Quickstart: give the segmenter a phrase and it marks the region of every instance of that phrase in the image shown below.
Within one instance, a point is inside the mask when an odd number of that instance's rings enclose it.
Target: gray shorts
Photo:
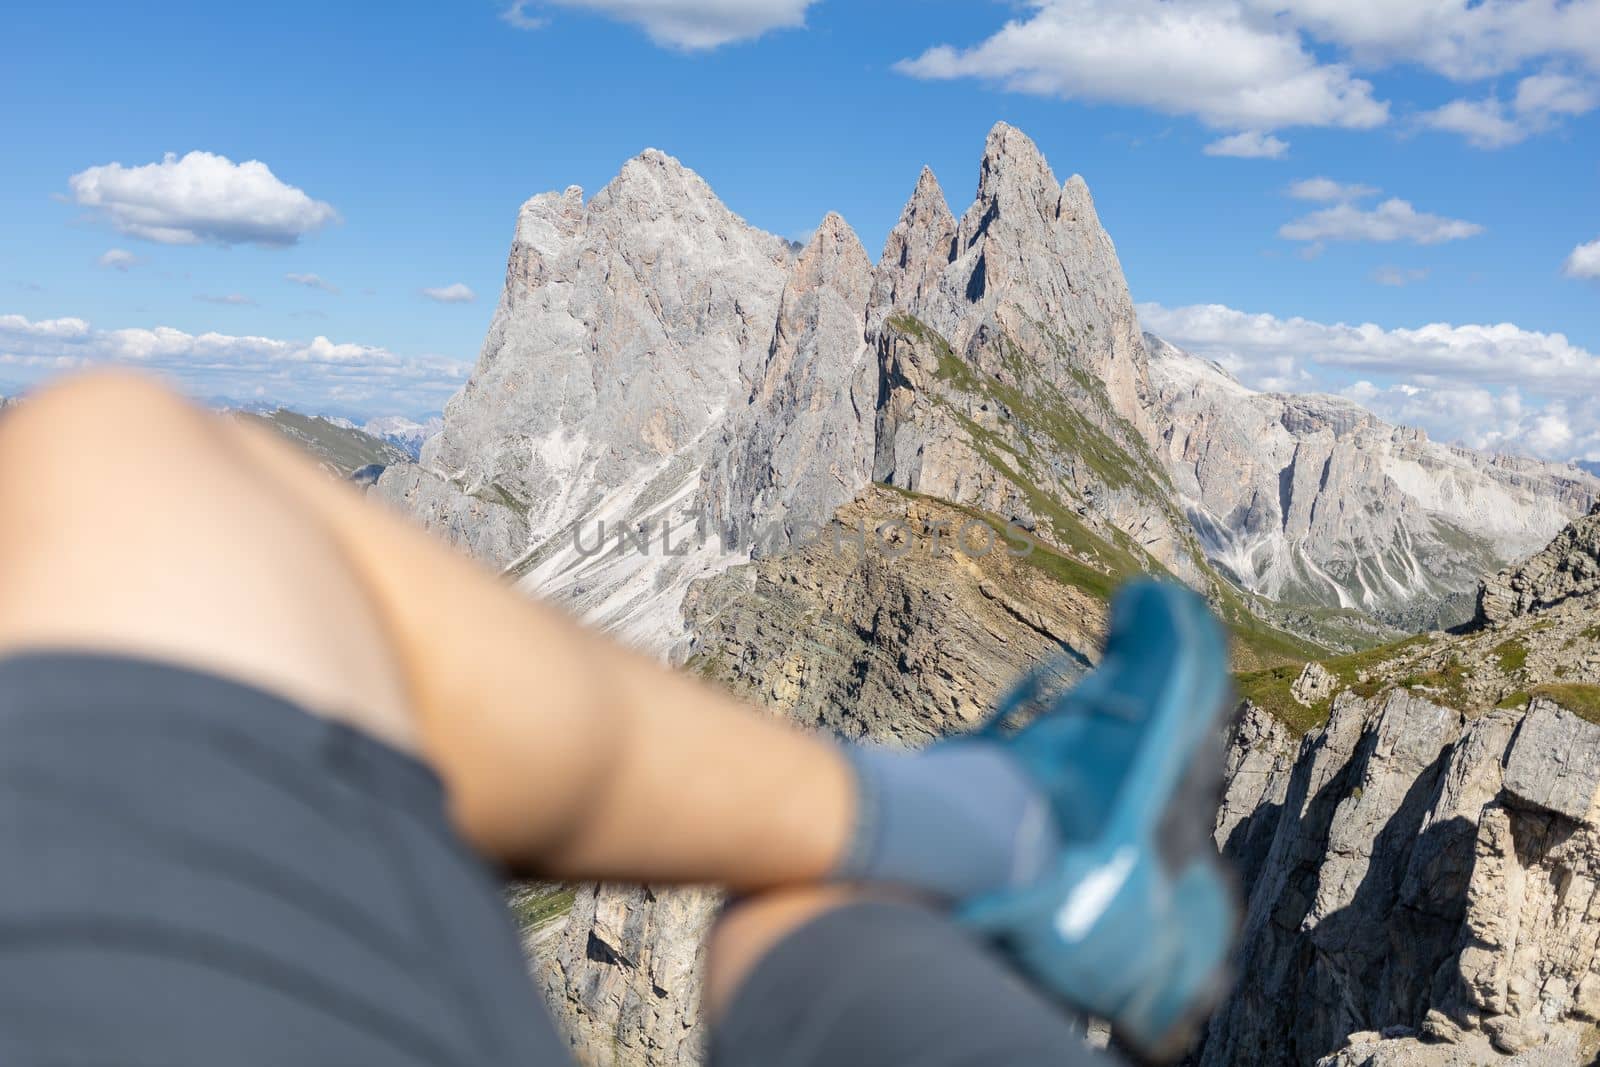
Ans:
[[[139,660],[76,654],[40,654],[0,659],[0,1063],[10,1067],[445,1067],[567,1064],[569,1052],[538,1002],[496,875],[466,848],[447,823],[441,782],[416,760],[265,692],[205,674]],[[908,906],[868,904],[831,913],[792,936],[757,967],[713,1041],[712,1061],[726,1067],[851,1064],[932,1067],[1090,1063],[1065,1018],[1010,977],[983,949],[933,914]]]

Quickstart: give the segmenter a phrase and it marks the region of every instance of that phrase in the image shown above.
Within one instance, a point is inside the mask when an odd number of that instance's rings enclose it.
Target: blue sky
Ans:
[[[354,416],[436,411],[470,366],[495,306],[517,206],[533,193],[579,183],[592,194],[645,146],[661,147],[701,173],[731,207],[764,229],[799,237],[838,209],[876,254],[925,162],[936,170],[956,211],[971,197],[985,131],[1002,118],[1034,136],[1060,175],[1086,176],[1148,325],[1265,388],[1340,390],[1441,436],[1563,458],[1600,458],[1600,422],[1584,402],[1600,383],[1600,185],[1600,0],[1274,0],[808,0],[461,0],[455,3],[221,5],[208,3],[30,5],[0,14],[0,101],[7,163],[0,170],[0,387],[10,392],[83,357],[143,362],[175,375],[196,394],[265,399]]]

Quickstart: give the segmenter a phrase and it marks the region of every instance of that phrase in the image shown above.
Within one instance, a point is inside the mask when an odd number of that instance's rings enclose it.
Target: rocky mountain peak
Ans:
[[[1480,584],[1476,621],[1479,626],[1499,625],[1518,617],[1545,612],[1560,604],[1580,598],[1595,598],[1600,608],[1600,502],[1595,502],[1588,515],[1573,522],[1545,549],[1518,565],[1486,579]]]
[[[865,264],[867,270],[871,270],[871,261],[857,234],[845,219],[836,212],[828,212],[798,257],[800,262],[822,257],[848,256],[852,259],[858,259]]]
[[[1008,207],[1016,211],[1026,204],[1048,216],[1053,215],[1060,198],[1060,186],[1046,159],[1034,141],[1016,128],[1002,122],[995,125],[988,136],[980,169],[977,203],[984,213]]]
[[[953,257],[953,244],[957,223],[934,172],[926,166],[922,169],[914,191],[886,242],[880,261],[871,299],[871,318],[876,325],[892,310],[898,308],[913,314],[922,314],[941,275]]]

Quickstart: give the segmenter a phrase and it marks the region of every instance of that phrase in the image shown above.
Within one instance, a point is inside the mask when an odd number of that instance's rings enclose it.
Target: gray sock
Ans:
[[[998,747],[980,743],[956,743],[919,753],[859,747],[848,751],[858,782],[858,819],[851,849],[834,874],[835,880],[890,883],[912,888],[952,902],[1035,881],[1060,851],[1061,840],[1047,799],[1018,765]]]

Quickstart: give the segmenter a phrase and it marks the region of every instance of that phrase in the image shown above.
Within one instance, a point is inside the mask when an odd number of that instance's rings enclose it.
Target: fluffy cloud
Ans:
[[[1203,151],[1207,156],[1280,159],[1284,157],[1289,147],[1288,141],[1257,131],[1246,131],[1221,138],[1206,145]]]
[[[105,268],[126,272],[139,263],[139,258],[131,252],[118,248],[113,248],[102,254],[97,260],[98,265]]]
[[[465,364],[441,357],[406,358],[379,347],[330,341],[321,335],[307,342],[215,333],[193,334],[171,328],[98,330],[79,317],[31,321],[22,315],[0,315],[0,376],[10,390],[28,386],[60,373],[99,365],[138,366],[166,376],[192,395],[246,400],[258,396],[315,410],[341,410],[379,415],[402,409],[435,410],[463,383],[469,368]]]
[[[1315,177],[1297,181],[1291,184],[1286,191],[1289,196],[1299,199],[1321,202],[1342,202],[1364,198],[1375,195],[1381,191],[1375,187],[1353,183],[1341,183],[1325,177]]]
[[[1600,0],[1248,0],[1249,6],[1263,15],[1276,15],[1325,42],[1347,49],[1361,64],[1375,67],[1411,61],[1455,80],[1479,79],[1517,69],[1528,62],[1545,57],[1562,57],[1600,70]]]
[[[1388,105],[1373,98],[1371,84],[1353,76],[1345,65],[1322,62],[1306,48],[1296,30],[1231,0],[1027,0],[1031,11],[972,48],[941,45],[896,65],[899,71],[927,79],[982,78],[1019,92],[1147,107],[1164,113],[1193,115],[1213,127],[1263,131],[1294,125],[1370,128],[1388,121]]]
[[[1414,329],[1385,329],[1373,324],[1351,325],[1246,313],[1219,304],[1172,308],[1147,303],[1138,309],[1145,328],[1196,354],[1217,361],[1250,386],[1271,390],[1340,392],[1396,422],[1423,427],[1436,437],[1481,447],[1526,452],[1561,461],[1600,453],[1600,413],[1566,398],[1591,396],[1600,389],[1600,356],[1572,344],[1565,336],[1526,330],[1511,324],[1473,325],[1430,324]]]
[[[1570,254],[1564,264],[1563,271],[1567,276],[1575,278],[1600,278],[1600,237],[1593,241],[1578,245]]]
[[[1553,129],[1566,119],[1586,114],[1600,105],[1600,90],[1595,83],[1562,74],[1546,72],[1523,78],[1509,103],[1494,95],[1481,99],[1458,99],[1420,116],[1421,124],[1434,129],[1460,134],[1474,147],[1491,150],[1518,143],[1533,135]]]
[[[333,294],[338,294],[341,290],[336,286],[314,273],[297,273],[291,272],[284,275],[285,280],[294,284],[321,290]]]
[[[544,0],[550,5],[594,11],[611,18],[640,26],[657,44],[689,51],[709,50],[731,43],[756,38],[772,30],[804,26],[806,11],[819,0]],[[519,2],[507,9],[502,17],[516,25],[531,28],[544,21],[526,14],[527,2]]]
[[[1405,241],[1427,245],[1476,236],[1484,231],[1479,224],[1418,211],[1407,201],[1391,197],[1370,210],[1347,202],[1319,210],[1280,226],[1279,235],[1285,239],[1305,241],[1357,241],[1386,242]]]
[[[128,168],[117,162],[86,169],[68,179],[73,201],[105,217],[118,231],[147,240],[169,244],[200,244],[286,246],[338,218],[333,207],[278,179],[266,164],[256,160],[236,164],[224,156],[195,151],[180,158],[169,152],[162,162]]]
[[[460,282],[441,287],[425,288],[421,291],[423,296],[430,300],[441,303],[454,304],[474,302],[477,298],[475,292],[466,285]]]

